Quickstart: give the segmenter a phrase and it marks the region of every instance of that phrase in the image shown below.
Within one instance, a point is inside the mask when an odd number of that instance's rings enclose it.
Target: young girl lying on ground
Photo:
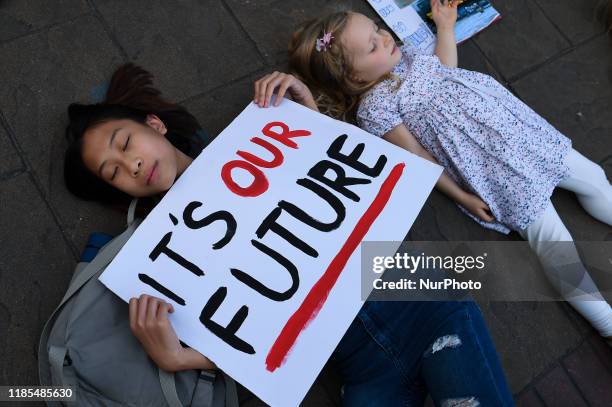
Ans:
[[[343,404],[347,406],[420,406],[429,392],[436,406],[512,406],[513,402],[494,347],[479,309],[473,302],[366,302],[331,357],[343,376]],[[202,146],[195,134],[200,127],[196,119],[184,109],[161,98],[158,90],[152,88],[150,74],[129,64],[116,72],[109,88],[108,103],[93,105],[72,104],[68,110],[70,123],[66,131],[71,141],[65,157],[65,179],[68,189],[78,197],[112,204],[126,201],[131,197],[158,197],[167,191],[201,151]],[[168,313],[174,312],[170,302],[144,295],[129,302],[130,327],[153,361],[167,371],[216,368],[213,363],[195,350],[182,347],[168,319]]]
[[[408,45],[399,48],[390,34],[364,15],[353,12],[338,12],[308,22],[294,33],[289,49],[291,68],[300,79],[277,71],[255,82],[255,102],[262,106],[268,106],[274,91],[278,88],[277,104],[287,91],[300,103],[338,118],[350,119],[353,115],[361,128],[446,168],[436,187],[453,199],[465,213],[484,227],[506,233],[514,230],[527,240],[539,258],[549,279],[562,295],[609,343],[612,338],[612,310],[600,293],[571,243],[559,244],[554,242],[573,242],[572,237],[552,205],[550,198],[556,186],[575,192],[583,208],[600,221],[612,226],[612,188],[602,168],[571,148],[571,141],[488,75],[457,68],[457,52],[454,30],[457,14],[457,2],[431,0],[432,12],[437,28],[435,55],[425,55]],[[310,89],[318,96],[316,102]]]

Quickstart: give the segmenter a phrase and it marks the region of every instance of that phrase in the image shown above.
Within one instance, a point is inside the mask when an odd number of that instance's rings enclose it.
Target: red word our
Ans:
[[[239,150],[235,153],[243,160],[233,160],[226,163],[222,168],[221,173],[221,177],[224,183],[230,191],[242,197],[256,197],[266,192],[269,186],[269,182],[264,172],[261,168],[267,169],[279,167],[284,163],[284,157],[282,151],[273,144],[266,140],[259,137],[250,138],[251,142],[264,148],[272,154],[273,158],[268,161],[246,151]],[[263,135],[275,140],[292,149],[298,149],[298,144],[291,139],[297,137],[311,136],[311,132],[306,130],[290,130],[288,126],[284,123],[276,120],[265,125],[261,132]],[[245,186],[239,185],[233,177],[234,173],[239,170],[247,171],[253,178],[249,185]],[[280,128],[280,132],[276,131]]]

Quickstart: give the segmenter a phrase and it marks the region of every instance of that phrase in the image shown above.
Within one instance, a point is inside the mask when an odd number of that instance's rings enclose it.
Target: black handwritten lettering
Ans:
[[[211,319],[220,306],[227,294],[227,287],[220,287],[211,297],[202,309],[199,320],[206,328],[230,346],[239,351],[249,354],[256,354],[253,346],[237,336],[236,333],[241,326],[248,315],[248,307],[244,305],[237,312],[225,328]]]
[[[314,179],[321,182],[350,199],[358,203],[360,199],[357,194],[347,188],[348,185],[367,184],[371,183],[371,180],[361,178],[347,177],[343,168],[339,165],[328,160],[322,160],[316,164],[309,170],[308,175]],[[329,169],[335,173],[335,178],[331,179],[326,176]]]
[[[332,222],[328,223],[323,222],[316,219],[295,205],[283,200],[278,203],[278,206],[290,214],[297,219],[310,226],[320,231],[329,232],[338,228],[343,221],[346,215],[346,210],[342,202],[332,193],[322,186],[309,179],[304,178],[296,180],[296,183],[310,190],[316,195],[324,199],[336,213],[336,217]]]
[[[284,301],[292,297],[299,287],[299,276],[298,271],[294,264],[281,254],[262,243],[255,240],[251,240],[252,245],[259,250],[273,259],[285,268],[291,277],[292,283],[290,288],[283,292],[276,291],[267,287],[257,280],[239,269],[232,269],[230,270],[233,276],[240,281],[260,294],[275,301]]]
[[[140,281],[150,286],[163,295],[169,298],[173,301],[180,305],[184,305],[186,304],[184,299],[173,292],[161,284],[151,277],[145,274],[139,273],[138,277]]]
[[[212,245],[213,249],[217,250],[222,248],[230,242],[236,232],[237,226],[237,222],[231,213],[223,210],[215,212],[199,220],[195,220],[193,217],[194,211],[202,205],[202,203],[197,201],[191,201],[185,208],[183,212],[183,220],[186,226],[192,229],[198,229],[207,226],[216,221],[220,220],[226,222],[226,231],[224,237]]]
[[[152,251],[149,255],[149,257],[152,261],[156,261],[160,254],[164,254],[171,259],[197,276],[203,276],[204,272],[200,268],[177,253],[168,247],[168,245],[171,239],[172,232],[168,232],[160,241]]]
[[[282,212],[281,208],[277,207],[263,220],[256,232],[257,237],[261,239],[269,230],[281,237],[293,246],[297,248],[306,254],[314,258],[318,257],[318,252],[311,246],[298,237],[283,226],[277,223],[279,217]]]
[[[334,140],[327,152],[327,156],[349,166],[362,173],[371,177],[377,177],[382,171],[387,161],[386,156],[382,155],[379,157],[374,167],[369,167],[358,160],[363,152],[365,147],[364,143],[359,143],[349,155],[343,155],[340,151],[348,137],[345,133]]]

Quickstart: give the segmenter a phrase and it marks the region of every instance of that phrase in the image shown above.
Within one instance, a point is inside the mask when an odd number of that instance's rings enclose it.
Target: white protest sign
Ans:
[[[161,298],[173,304],[175,312],[169,317],[180,339],[209,358],[228,374],[272,406],[298,406],[362,305],[360,279],[360,241],[365,240],[402,240],[419,212],[441,172],[441,168],[351,125],[331,119],[284,99],[279,107],[263,109],[251,104],[201,153],[144,221],[99,279],[125,301],[144,293]]]

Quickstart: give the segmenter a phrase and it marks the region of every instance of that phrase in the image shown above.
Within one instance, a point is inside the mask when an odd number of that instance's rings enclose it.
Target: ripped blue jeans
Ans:
[[[365,407],[423,406],[428,393],[437,407],[464,406],[514,406],[513,400],[505,379],[497,354],[478,305],[471,301],[427,302],[373,302],[367,301],[362,308],[332,355],[332,360],[339,369],[344,381],[342,400],[344,406]]]

